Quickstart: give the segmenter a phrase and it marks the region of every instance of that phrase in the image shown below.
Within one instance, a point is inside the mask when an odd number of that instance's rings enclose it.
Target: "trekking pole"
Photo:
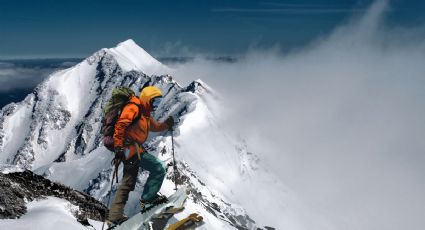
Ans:
[[[110,190],[108,196],[107,208],[109,209],[110,200],[113,186],[115,177],[117,179],[118,179],[117,164],[115,164],[114,169],[113,175],[112,177]],[[106,214],[105,212],[105,216],[102,226],[102,230],[104,230],[104,226],[106,221]]]
[[[172,147],[173,161],[173,166],[174,176],[175,190],[177,190],[177,168],[175,159],[174,148],[174,133],[173,135],[174,129],[171,130],[172,143]]]

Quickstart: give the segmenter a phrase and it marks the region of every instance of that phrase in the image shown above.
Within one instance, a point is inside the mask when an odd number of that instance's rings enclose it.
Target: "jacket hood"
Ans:
[[[143,89],[139,97],[140,100],[142,105],[146,109],[150,112],[152,111],[151,102],[152,99],[156,97],[160,97],[163,96],[162,93],[159,88],[158,88],[154,86],[150,86],[143,88]]]

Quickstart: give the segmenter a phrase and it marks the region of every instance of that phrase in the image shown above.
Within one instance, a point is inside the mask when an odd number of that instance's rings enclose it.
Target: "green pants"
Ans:
[[[149,176],[144,186],[143,192],[141,198],[141,199],[149,201],[155,198],[161,187],[166,174],[165,168],[162,162],[156,157],[152,155],[144,152],[141,156],[141,160],[139,161],[137,156],[135,156],[129,160],[125,161],[124,164],[123,177],[119,186],[116,192],[114,200],[109,211],[108,219],[112,221],[118,220],[122,218],[124,210],[124,207],[128,199],[129,193],[134,190],[137,180],[138,172],[140,168],[149,172]]]

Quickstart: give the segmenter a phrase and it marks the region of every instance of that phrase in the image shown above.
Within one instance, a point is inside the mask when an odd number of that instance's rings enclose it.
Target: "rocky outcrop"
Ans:
[[[72,204],[79,208],[78,212],[73,213],[79,222],[85,222],[89,218],[95,220],[103,221],[103,219],[107,210],[106,206],[92,197],[84,193],[77,191],[58,183],[53,182],[41,176],[35,174],[27,170],[22,172],[15,172],[6,174],[0,173],[0,219],[11,219],[20,217],[26,213],[26,203],[35,200],[44,198],[48,196],[52,196],[68,200]]]

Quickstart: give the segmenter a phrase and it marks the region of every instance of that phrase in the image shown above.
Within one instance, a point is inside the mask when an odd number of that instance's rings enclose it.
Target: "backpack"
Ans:
[[[131,97],[136,95],[132,89],[125,87],[116,87],[112,92],[112,96],[108,101],[104,110],[104,115],[102,121],[102,126],[101,130],[103,137],[103,143],[106,148],[111,151],[114,151],[114,141],[113,137],[115,129],[115,124],[120,116],[123,109],[126,105],[130,104],[134,104],[138,106],[139,110],[138,114],[134,120],[133,119],[132,125],[136,121],[140,119],[141,115],[141,107],[140,105],[130,101]]]

